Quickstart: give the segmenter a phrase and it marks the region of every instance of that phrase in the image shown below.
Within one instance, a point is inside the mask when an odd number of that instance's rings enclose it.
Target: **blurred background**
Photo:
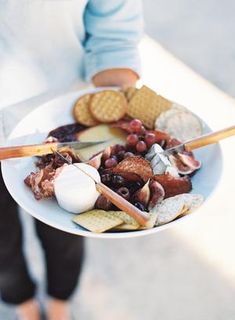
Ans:
[[[201,75],[209,80],[223,90],[234,96],[235,96],[234,74],[235,70],[235,49],[234,40],[235,22],[234,18],[235,6],[235,2],[231,0],[225,0],[222,2],[211,0],[179,0],[175,1],[167,0],[143,0],[146,33],[158,42]]]
[[[235,263],[233,255],[233,238],[229,238],[233,232],[233,228],[224,230],[222,225],[218,233],[219,217],[215,215],[213,224],[201,218],[184,223],[179,227],[164,231],[156,235],[141,238],[120,240],[87,240],[87,255],[82,279],[78,290],[73,300],[73,313],[76,320],[82,319],[87,320],[140,320],[144,319],[149,320],[231,320],[235,319],[235,306],[234,302],[235,286]],[[218,1],[212,0],[143,0],[144,10],[146,33],[201,75],[229,94],[235,96],[235,45],[233,37],[235,33],[235,0]],[[28,214],[22,213],[24,226],[26,230],[25,249],[30,260],[32,272],[38,282],[43,283],[44,270],[41,261],[41,251],[38,243],[33,234],[32,220]],[[10,308],[0,303],[0,320],[13,320],[14,316]]]

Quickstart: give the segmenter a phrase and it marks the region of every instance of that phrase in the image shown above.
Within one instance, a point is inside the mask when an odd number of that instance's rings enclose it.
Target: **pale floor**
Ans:
[[[119,240],[87,240],[87,256],[80,288],[73,301],[73,312],[76,319],[91,320],[124,320],[156,320],[231,320],[235,319],[234,296],[235,292],[234,281],[218,271],[218,267],[201,255],[190,240],[190,236],[181,236],[174,230],[168,230],[153,236],[135,239]],[[195,1],[145,0],[144,4],[146,15],[146,29],[149,34],[201,74],[224,90],[235,96],[235,86],[232,81],[235,73],[235,48],[232,36],[235,32],[235,21],[233,17],[235,4],[233,0],[226,0],[216,6],[214,0]],[[26,229],[26,248],[28,257],[31,262],[31,268],[38,281],[42,284],[43,268],[41,254],[37,240],[34,238],[31,217],[24,212],[23,216]],[[14,314],[12,309],[0,304],[0,320],[14,320]],[[208,228],[200,229],[203,238],[208,231],[215,237],[215,233]],[[196,238],[201,238],[199,232]]]

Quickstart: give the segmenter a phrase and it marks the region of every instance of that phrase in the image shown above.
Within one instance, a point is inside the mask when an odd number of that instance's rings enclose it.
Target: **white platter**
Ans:
[[[15,159],[2,161],[2,171],[4,180],[7,188],[17,203],[26,211],[36,218],[49,225],[59,229],[70,233],[88,237],[99,238],[120,238],[141,236],[156,233],[164,229],[174,226],[194,214],[200,214],[200,208],[191,214],[168,224],[148,230],[125,232],[108,232],[100,234],[90,232],[78,226],[71,221],[73,215],[59,207],[55,199],[36,201],[31,191],[24,183],[24,179],[30,172],[35,170],[35,158],[19,158]],[[8,145],[41,143],[46,136],[46,133],[59,126],[74,122],[71,110],[76,99],[80,96],[91,91],[95,92],[102,89],[95,89],[91,90],[85,90],[65,95],[46,103],[42,105],[27,115],[15,128],[10,135]],[[219,144],[209,146],[195,152],[196,157],[202,161],[202,168],[192,177],[193,189],[192,193],[200,193],[207,199],[213,192],[219,182],[223,165],[222,153]],[[205,123],[204,123],[205,131],[211,131]]]

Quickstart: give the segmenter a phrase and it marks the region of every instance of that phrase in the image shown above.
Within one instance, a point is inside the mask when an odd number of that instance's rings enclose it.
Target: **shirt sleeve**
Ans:
[[[90,0],[86,7],[84,15],[84,20],[86,35],[84,43],[85,55],[85,80],[90,81],[95,74],[106,69],[117,68],[126,68],[131,69],[140,75],[140,61],[138,49],[138,43],[142,35],[143,29],[142,9],[141,0]]]

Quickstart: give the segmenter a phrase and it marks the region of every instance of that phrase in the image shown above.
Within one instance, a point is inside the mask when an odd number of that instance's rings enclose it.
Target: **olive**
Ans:
[[[108,173],[103,174],[101,176],[101,180],[104,184],[108,184],[111,183],[112,179],[112,175]]]
[[[116,186],[123,186],[125,183],[125,181],[123,177],[119,175],[113,175],[112,180],[112,184]]]
[[[142,203],[138,202],[135,202],[133,205],[137,208],[142,211],[145,211],[145,207]]]
[[[130,193],[128,189],[129,188],[123,187],[122,187],[118,189],[117,192],[117,193],[125,199],[128,200],[130,199]]]

